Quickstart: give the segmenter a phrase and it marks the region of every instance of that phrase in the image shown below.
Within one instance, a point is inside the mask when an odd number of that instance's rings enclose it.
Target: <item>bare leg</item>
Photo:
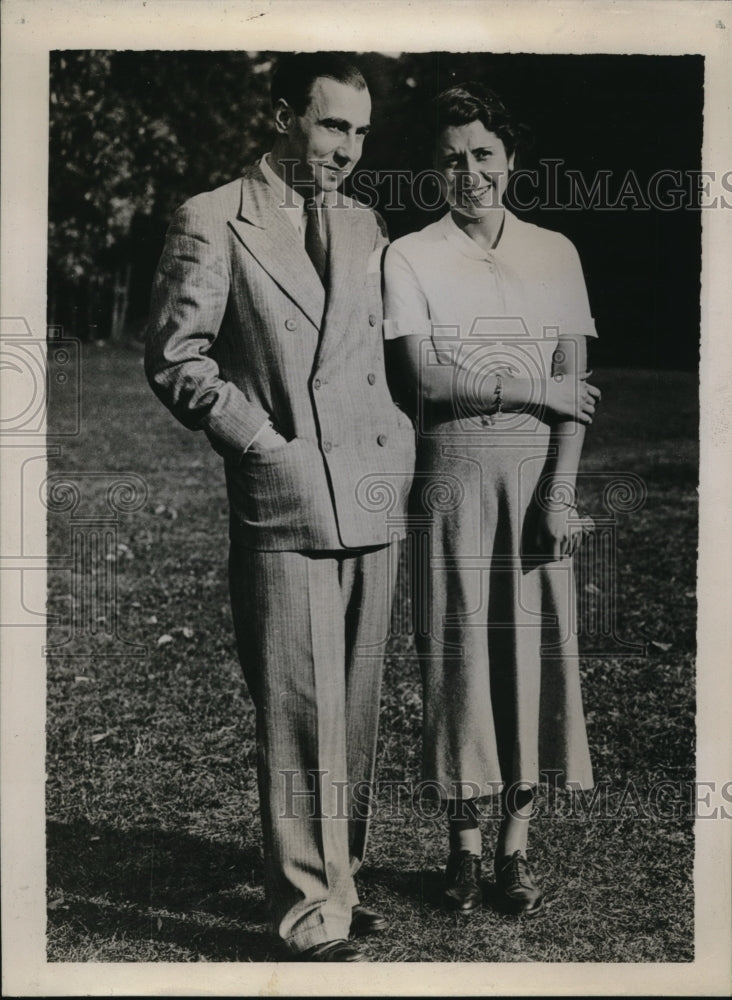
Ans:
[[[543,893],[536,881],[526,858],[526,850],[534,792],[532,787],[511,787],[503,793],[503,818],[499,832],[494,863],[497,889],[500,895],[501,905],[511,912],[529,917],[539,914],[543,908]]]
[[[447,811],[449,830],[449,844],[451,854],[466,850],[475,855],[480,856],[482,849],[481,834],[478,823],[478,812],[475,800],[471,799],[450,799],[447,804]]]
[[[507,856],[512,856],[517,850],[526,855],[530,820],[533,808],[534,789],[529,787],[520,786],[504,790],[502,797],[503,817],[500,828],[496,848],[496,858],[500,859]]]
[[[478,909],[482,904],[481,867],[481,858],[482,848],[476,803],[474,799],[452,799],[447,802],[449,829],[450,851],[445,877],[444,902],[449,908],[464,913]]]

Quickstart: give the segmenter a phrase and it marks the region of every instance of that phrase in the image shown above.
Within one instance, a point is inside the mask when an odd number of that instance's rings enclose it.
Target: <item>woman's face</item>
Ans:
[[[509,172],[513,167],[514,156],[507,157],[502,139],[486,129],[482,122],[476,120],[466,125],[446,127],[440,135],[436,153],[436,167],[443,179],[443,193],[451,207],[468,218],[478,219],[490,211],[501,207]]]

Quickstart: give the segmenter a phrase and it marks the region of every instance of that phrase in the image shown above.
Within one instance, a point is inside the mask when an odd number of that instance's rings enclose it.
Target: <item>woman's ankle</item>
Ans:
[[[452,824],[450,824],[449,835],[450,854],[454,854],[466,850],[480,858],[482,851],[482,838],[480,829],[460,829],[454,830]]]
[[[447,811],[449,835],[450,852],[454,854],[466,850],[475,855],[480,856],[482,848],[482,840],[478,822],[478,814],[476,802],[468,799],[462,800],[449,800]]]

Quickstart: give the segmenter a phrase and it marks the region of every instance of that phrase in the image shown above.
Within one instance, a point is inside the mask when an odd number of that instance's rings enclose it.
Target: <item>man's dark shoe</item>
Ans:
[[[357,945],[343,939],[318,944],[296,955],[293,961],[316,962],[365,962],[369,960]]]
[[[467,850],[450,854],[446,867],[445,886],[443,895],[445,903],[452,909],[464,914],[482,906],[481,868],[481,858]]]
[[[387,930],[388,926],[388,919],[379,913],[359,904],[352,908],[352,920],[350,928],[351,937],[361,937],[372,934],[381,933]]]
[[[531,917],[540,913],[543,908],[543,893],[535,879],[526,858],[518,849],[511,855],[500,859],[496,858],[494,863],[496,882],[500,900],[504,908],[512,913]]]

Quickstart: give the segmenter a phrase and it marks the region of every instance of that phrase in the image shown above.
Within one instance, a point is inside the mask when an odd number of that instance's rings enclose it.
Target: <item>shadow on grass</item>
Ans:
[[[441,900],[445,873],[439,870],[426,870],[404,869],[389,867],[374,867],[365,865],[358,874],[358,890],[363,890],[364,902],[369,905],[368,896],[370,892],[382,892],[385,888],[389,894],[421,908],[429,910],[442,910]]]
[[[445,875],[443,870],[413,870],[401,871],[394,868],[378,867],[364,867],[359,874],[358,879],[359,885],[368,891],[382,892],[386,886],[390,894],[422,910],[435,911],[444,916],[455,915],[456,911],[446,906],[443,897],[445,885]],[[516,913],[507,907],[498,886],[494,882],[483,879],[481,883],[484,906],[502,916],[517,917]]]
[[[267,926],[262,887],[262,860],[258,850],[205,840],[186,834],[147,829],[120,830],[79,822],[67,825],[51,821],[47,827],[49,926],[78,933],[80,943],[92,934],[100,941],[124,940],[175,946],[191,953],[191,958],[212,961],[271,961],[277,958],[275,941]]]

